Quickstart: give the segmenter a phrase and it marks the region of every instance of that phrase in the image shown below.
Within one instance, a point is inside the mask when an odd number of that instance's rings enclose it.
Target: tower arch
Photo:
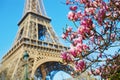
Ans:
[[[69,65],[65,65],[61,62],[55,61],[51,61],[43,63],[37,67],[34,73],[34,77],[37,76],[37,77],[41,77],[42,79],[46,79],[47,75],[48,76],[52,79],[53,79],[57,72],[62,71],[72,76],[72,74],[74,71],[73,67]]]
[[[46,58],[39,60],[35,65],[34,69],[33,70],[32,77],[34,77],[35,72],[39,66],[47,62],[58,62],[62,63],[62,59],[60,58],[61,59],[56,58],[55,60],[54,58],[48,59],[44,59]]]

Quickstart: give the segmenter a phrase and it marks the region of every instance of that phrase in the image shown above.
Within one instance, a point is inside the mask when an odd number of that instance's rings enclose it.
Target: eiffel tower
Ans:
[[[66,50],[69,48],[64,46],[59,42],[59,40],[54,31],[50,23],[51,21],[52,20],[48,17],[47,17],[43,3],[43,1],[41,0],[26,0],[25,4],[24,11],[22,18],[18,24],[19,27],[17,35],[13,45],[12,46],[12,47],[2,59],[2,61],[0,67],[0,80],[28,80],[25,78],[29,78],[29,80],[52,80],[54,76],[57,72],[61,70],[64,71],[69,74],[73,71],[73,68],[69,66],[64,65],[60,56],[61,51]],[[46,76],[50,76],[50,79],[47,79]]]

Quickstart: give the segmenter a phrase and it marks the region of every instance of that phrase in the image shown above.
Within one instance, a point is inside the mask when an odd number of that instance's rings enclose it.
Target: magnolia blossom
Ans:
[[[76,49],[79,54],[81,54],[83,50],[82,51],[83,47],[83,44],[79,43],[76,45]]]
[[[82,60],[77,61],[79,62],[75,62],[75,66],[76,70],[81,72],[82,71],[84,70],[85,66],[85,62]]]
[[[73,44],[76,45],[79,43],[82,44],[83,43],[83,39],[80,35],[80,37],[76,38],[73,40]]]
[[[70,0],[66,0],[66,1],[67,6],[70,2]]]
[[[66,30],[68,31],[66,32],[71,32],[72,31],[72,27],[68,27]]]
[[[61,39],[66,39],[68,37],[64,34],[63,33],[61,37],[63,38]]]
[[[77,6],[72,6],[71,5],[70,10],[76,11],[74,10],[77,10]]]
[[[76,39],[77,33],[73,32],[72,34],[71,32],[70,39],[71,40],[73,40],[75,37]]]
[[[81,72],[89,68],[89,67],[92,68],[92,63],[95,67],[95,64],[103,61],[103,62],[107,64],[102,65],[101,63],[99,68],[98,66],[97,69],[90,70],[93,75],[100,75],[102,78],[107,79],[107,77],[111,77],[107,74],[112,74],[114,73],[110,72],[110,69],[119,69],[115,66],[114,65],[117,63],[111,64],[110,65],[111,60],[116,58],[116,56],[112,57],[113,55],[110,54],[114,54],[109,52],[109,55],[107,54],[106,53],[109,48],[110,50],[112,46],[120,44],[119,40],[120,28],[118,25],[120,21],[120,9],[119,4],[120,6],[120,1],[118,0],[107,0],[109,1],[103,0],[66,0],[66,3],[69,7],[70,12],[69,10],[67,17],[69,20],[73,22],[75,27],[71,26],[71,27],[67,25],[66,27],[67,27],[64,31],[62,37],[65,40],[69,41],[72,46],[71,48],[64,52],[62,52],[61,56],[65,62],[66,61],[68,63],[74,64],[75,68],[76,71],[80,71]],[[76,59],[77,57],[77,61]],[[109,65],[107,65],[108,63]],[[112,64],[113,66],[111,66]]]
[[[96,68],[95,73],[99,75],[100,74],[100,70],[98,68],[97,70]]]
[[[76,13],[72,11],[71,10],[68,14],[68,19],[72,20],[73,21],[79,20],[78,19],[78,17]]]
[[[81,4],[83,3],[87,3],[88,0],[79,0]]]
[[[112,40],[113,42],[115,39],[115,33],[112,33],[110,37]]]
[[[77,53],[75,49],[73,48],[72,47],[69,51],[70,54],[75,57],[77,56]]]
[[[90,15],[96,14],[95,13],[95,8],[91,7],[89,8],[85,8],[85,12]]]
[[[97,15],[97,20],[100,25],[102,25],[102,23],[106,15],[106,10],[104,9],[100,9],[100,10]]]
[[[78,20],[79,20],[83,19],[84,15],[81,11],[77,11],[76,14],[78,18]]]
[[[68,53],[64,52],[61,53],[61,59],[62,57],[64,61],[68,62],[73,61],[74,57]]]

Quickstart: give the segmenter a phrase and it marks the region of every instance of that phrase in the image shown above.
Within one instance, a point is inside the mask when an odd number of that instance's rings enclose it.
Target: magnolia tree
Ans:
[[[67,25],[67,26],[64,30],[62,37],[65,40],[69,42],[70,42],[70,49],[61,53],[61,57],[63,58],[63,61],[69,64],[74,64],[76,72],[80,72],[81,73],[89,69],[91,74],[97,75],[101,75],[102,78],[110,78],[113,74],[117,72],[120,67],[120,65],[116,63],[120,62],[119,58],[120,38],[120,0],[66,0],[66,5],[69,6],[70,11],[68,12],[68,16],[67,16],[70,21],[73,22],[74,26],[71,26]],[[112,69],[112,73],[111,71]]]

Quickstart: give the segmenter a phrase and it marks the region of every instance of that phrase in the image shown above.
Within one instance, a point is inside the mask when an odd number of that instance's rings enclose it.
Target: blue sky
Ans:
[[[6,54],[7,52],[11,47],[14,41],[18,28],[18,26],[17,25],[21,18],[23,13],[24,4],[25,0],[1,0],[0,3],[0,29],[1,27],[0,32],[0,58],[1,60],[2,56]],[[48,16],[52,19],[52,22],[51,23],[56,33],[59,37],[60,39],[63,30],[61,29],[66,26],[65,25],[69,22],[67,18],[68,8],[65,4],[62,4],[66,1],[64,0],[42,0],[44,1],[44,5]]]

